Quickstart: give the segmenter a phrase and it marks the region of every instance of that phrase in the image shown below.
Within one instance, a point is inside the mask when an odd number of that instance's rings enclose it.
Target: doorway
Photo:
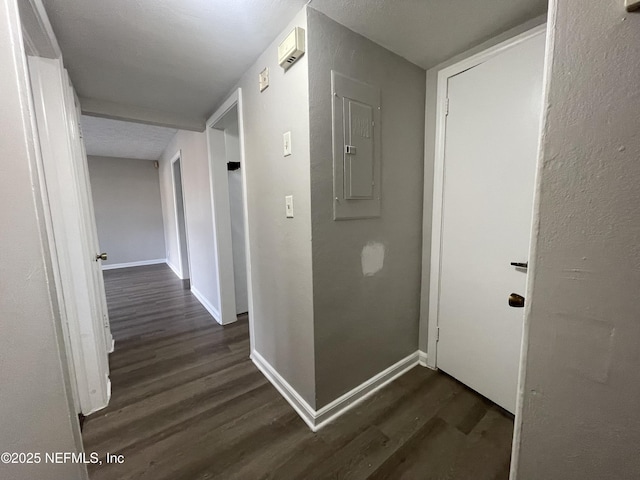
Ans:
[[[249,313],[250,342],[253,342],[253,326],[251,292],[250,248],[247,205],[247,173],[244,158],[244,145],[241,90],[237,89],[207,122],[207,135],[209,146],[209,160],[216,245],[220,299],[221,324],[235,323],[239,315]]]
[[[179,277],[184,280],[188,280],[190,276],[188,247],[183,189],[181,161],[181,155],[179,151],[171,163],[172,178],[176,224],[176,231],[178,250],[179,254],[178,259],[178,263]]]
[[[545,29],[541,26],[441,71],[438,77],[438,93],[439,105],[435,173],[429,311],[429,342],[428,365],[444,371],[511,412],[515,414],[524,319],[523,310],[527,279],[527,268],[534,196],[534,186],[542,113]]]

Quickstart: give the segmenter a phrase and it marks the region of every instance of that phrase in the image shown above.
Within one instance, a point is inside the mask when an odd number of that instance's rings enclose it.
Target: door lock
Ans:
[[[512,293],[509,295],[508,302],[509,306],[517,308],[521,308],[524,307],[525,303],[525,298],[522,296],[516,293]]]

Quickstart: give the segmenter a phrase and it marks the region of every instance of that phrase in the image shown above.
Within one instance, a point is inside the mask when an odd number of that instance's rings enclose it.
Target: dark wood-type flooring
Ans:
[[[109,407],[86,418],[83,435],[86,452],[124,454],[125,463],[89,466],[91,480],[150,479],[154,480],[207,479],[456,479],[508,479],[513,422],[508,414],[448,376],[418,366],[314,435],[295,412],[250,361],[247,317],[228,327],[219,326],[165,264],[104,272],[113,335],[116,340],[116,350],[110,357],[113,396]]]

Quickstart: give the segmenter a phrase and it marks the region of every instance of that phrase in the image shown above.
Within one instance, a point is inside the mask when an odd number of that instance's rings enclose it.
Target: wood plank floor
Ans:
[[[125,463],[90,466],[91,480],[151,479],[155,480],[230,479],[425,479],[508,479],[513,422],[510,415],[446,375],[418,366],[314,435],[292,409],[249,360],[248,322],[246,316],[231,326],[219,326],[165,264],[104,272],[113,335],[116,340],[116,350],[110,357],[113,396],[109,407],[86,418],[83,434],[86,452],[124,454]]]

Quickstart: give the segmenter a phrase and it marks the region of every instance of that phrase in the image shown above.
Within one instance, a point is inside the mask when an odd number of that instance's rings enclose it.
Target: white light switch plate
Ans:
[[[291,133],[290,131],[283,133],[283,154],[286,158],[286,156],[290,156],[292,154],[291,137]]]
[[[625,0],[626,9],[630,12],[633,11],[640,9],[640,0]]]
[[[289,195],[285,197],[286,218],[292,218],[294,217],[293,210],[293,195]]]

